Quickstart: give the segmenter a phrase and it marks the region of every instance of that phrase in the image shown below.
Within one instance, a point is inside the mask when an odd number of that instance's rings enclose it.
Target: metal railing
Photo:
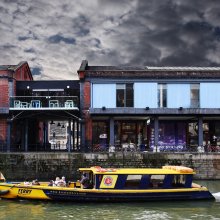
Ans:
[[[58,108],[69,109],[73,109],[78,108],[79,105],[77,96],[12,96],[14,97],[10,97],[10,108],[21,109],[25,110],[30,109],[51,109]]]
[[[89,149],[89,152],[107,152],[111,153],[124,152],[140,152],[164,153],[190,153],[188,152],[195,153],[220,153],[220,146],[214,146],[210,145],[202,146],[166,146],[168,147],[160,146],[155,146],[147,147],[146,145],[136,146],[132,144],[133,145],[128,145],[125,147],[122,145],[117,145],[115,146],[106,144],[106,145],[93,144]]]
[[[28,145],[28,149],[27,152],[72,152],[93,153],[113,153],[122,152],[127,153],[131,152],[135,153],[215,153],[219,154],[220,152],[220,146],[214,146],[210,145],[204,146],[190,146],[182,148],[178,147],[174,148],[161,148],[160,146],[156,146],[148,148],[146,147],[148,146],[137,147],[133,148],[133,146],[131,147],[125,148],[124,149],[122,145],[114,147],[116,146],[106,144],[101,146],[97,145],[98,144],[85,147],[73,145],[72,144],[69,150],[67,145],[57,144],[51,144],[49,143],[44,145],[36,144],[32,144]],[[24,148],[17,144],[12,144],[10,147],[10,152],[25,152]],[[6,143],[1,143],[0,146],[0,152],[5,152],[7,151],[7,147]]]

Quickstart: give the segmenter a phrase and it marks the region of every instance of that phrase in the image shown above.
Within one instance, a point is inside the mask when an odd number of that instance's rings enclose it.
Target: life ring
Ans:
[[[10,190],[0,190],[0,195],[7,195],[5,194],[9,193]]]

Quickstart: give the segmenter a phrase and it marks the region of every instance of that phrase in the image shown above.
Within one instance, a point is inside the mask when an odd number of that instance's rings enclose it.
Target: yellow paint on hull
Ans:
[[[37,199],[46,200],[50,199],[50,198],[46,196],[42,189],[42,187],[36,186],[35,187],[31,186],[19,186],[12,184],[7,184],[9,185],[4,184],[0,184],[0,190],[8,190],[9,188],[9,193],[5,194],[7,195],[2,195],[1,198],[13,199],[17,198],[30,199]]]
[[[18,185],[12,184],[0,183],[0,190],[11,190],[8,194],[0,196],[1,198],[14,199],[26,199],[47,200],[51,200],[44,192],[43,190],[49,190],[66,191],[82,193],[90,193],[90,192],[99,194],[101,193],[105,193],[109,194],[113,193],[122,194],[127,194],[134,193],[138,194],[143,193],[170,193],[183,192],[181,193],[188,192],[192,192],[207,191],[209,190],[205,187],[193,188],[187,188],[165,189],[146,189],[130,190],[132,189],[127,190],[103,189],[84,189],[80,188],[60,187],[36,186],[30,186]]]

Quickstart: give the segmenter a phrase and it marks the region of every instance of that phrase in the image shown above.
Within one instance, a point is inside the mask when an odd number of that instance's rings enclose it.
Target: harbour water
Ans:
[[[88,203],[84,204],[82,203],[78,204],[74,203],[54,202],[31,201],[23,200],[14,201],[1,199],[0,202],[0,220],[17,220],[21,219],[26,220],[36,220],[61,219],[69,220],[67,219],[94,220],[140,220],[151,219],[149,220],[176,219],[188,219],[202,219],[200,220],[207,219],[220,219],[220,201],[181,201],[161,202],[131,203],[99,204]],[[207,186],[212,193],[220,192],[220,181],[194,181],[197,183]]]

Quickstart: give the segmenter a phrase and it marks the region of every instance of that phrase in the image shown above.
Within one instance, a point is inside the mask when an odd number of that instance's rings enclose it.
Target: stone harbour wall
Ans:
[[[220,154],[209,153],[205,154],[177,153],[137,153],[129,152],[123,153],[119,152],[115,153],[68,153],[59,152],[55,153],[0,153],[0,171],[3,173],[7,180],[16,181],[22,180],[26,178],[30,180],[37,178],[40,180],[44,180],[55,179],[56,176],[65,176],[69,180],[76,180],[80,178],[78,168],[83,167],[97,166],[121,168],[130,167],[144,168],[149,167],[156,168],[161,167],[164,165],[181,165],[190,167],[195,169],[196,173],[194,179],[210,179],[208,180],[220,179]]]

